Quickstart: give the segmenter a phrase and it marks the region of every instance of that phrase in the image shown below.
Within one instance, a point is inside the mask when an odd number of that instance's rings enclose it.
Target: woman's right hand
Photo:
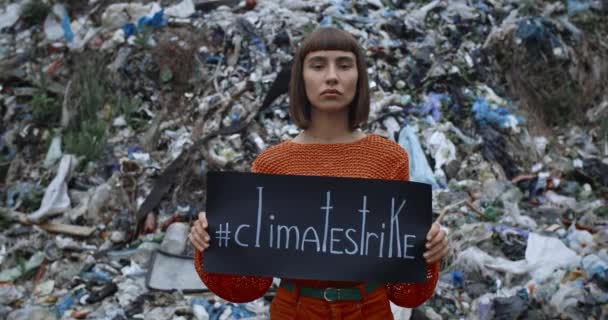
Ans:
[[[209,235],[206,231],[208,224],[206,217],[206,213],[203,211],[199,213],[198,220],[195,221],[190,233],[189,238],[192,243],[197,250],[204,252],[209,246],[210,239]]]

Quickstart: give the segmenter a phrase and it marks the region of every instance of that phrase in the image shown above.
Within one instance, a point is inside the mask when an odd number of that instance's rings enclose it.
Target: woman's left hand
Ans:
[[[431,228],[427,235],[427,239],[425,248],[426,250],[423,256],[428,264],[431,264],[436,262],[448,255],[449,249],[449,245],[447,237],[445,231],[440,229],[441,228],[438,222],[433,223]]]

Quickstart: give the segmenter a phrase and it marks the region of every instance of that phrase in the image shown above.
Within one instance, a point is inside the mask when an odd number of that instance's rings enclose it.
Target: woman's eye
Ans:
[[[342,69],[348,69],[352,66],[349,64],[344,64],[340,66]]]

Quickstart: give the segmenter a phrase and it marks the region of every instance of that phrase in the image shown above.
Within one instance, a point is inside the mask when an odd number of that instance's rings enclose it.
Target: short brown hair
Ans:
[[[311,52],[325,50],[336,50],[352,52],[356,58],[358,76],[356,92],[353,101],[349,107],[349,123],[352,130],[364,123],[367,122],[370,108],[370,104],[369,85],[367,73],[367,66],[364,53],[354,37],[348,32],[332,27],[324,27],[317,29],[306,37],[295,53],[294,60],[292,67],[289,90],[290,108],[290,115],[293,122],[302,129],[308,128],[311,120],[311,106],[306,93],[303,77],[303,66],[305,57]]]

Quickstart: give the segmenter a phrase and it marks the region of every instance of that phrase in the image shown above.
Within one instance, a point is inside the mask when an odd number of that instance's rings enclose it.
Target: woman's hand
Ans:
[[[208,223],[206,218],[206,214],[204,211],[199,213],[198,220],[195,221],[190,233],[189,238],[192,243],[197,250],[204,252],[209,246],[210,239],[209,235],[206,230]]]
[[[447,237],[445,231],[441,229],[439,223],[435,222],[432,226],[430,230],[427,235],[426,250],[423,255],[428,265],[436,262],[448,255],[449,249],[449,245]]]

